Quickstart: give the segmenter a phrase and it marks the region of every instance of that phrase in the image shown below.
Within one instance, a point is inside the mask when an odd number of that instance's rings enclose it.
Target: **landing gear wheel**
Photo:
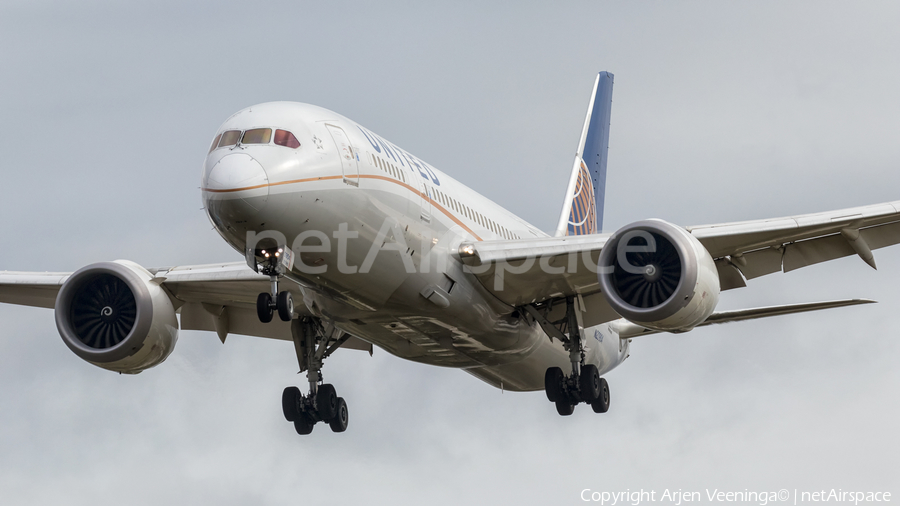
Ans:
[[[338,398],[334,387],[329,384],[324,384],[319,387],[316,397],[316,408],[323,421],[330,423],[336,417],[338,406]]]
[[[272,296],[268,293],[260,293],[257,299],[257,311],[259,319],[262,323],[268,323],[272,320],[274,312],[272,305]]]
[[[329,424],[333,432],[337,433],[344,432],[347,428],[349,419],[347,405],[342,396],[337,398],[336,414]]]
[[[307,435],[311,433],[314,426],[314,421],[310,420],[308,416],[304,414],[300,414],[294,422],[296,432],[300,435]]]
[[[547,369],[545,376],[545,390],[548,400],[552,402],[565,401],[566,397],[563,392],[562,385],[565,379],[565,376],[561,368],[557,367],[552,367]]]
[[[287,291],[278,293],[276,306],[279,316],[282,321],[291,321],[293,318],[293,313],[294,307],[291,293]]]
[[[604,378],[600,378],[600,386],[601,392],[599,397],[590,404],[595,413],[604,413],[608,411],[610,402],[610,396],[608,384]]]
[[[579,391],[581,399],[586,403],[592,403],[601,397],[601,379],[597,367],[591,364],[587,364],[581,367],[581,373],[579,377]]]
[[[301,415],[297,409],[301,394],[299,388],[291,386],[284,389],[282,399],[283,413],[287,421],[292,422],[298,419]]]
[[[555,402],[558,414],[562,416],[568,416],[574,413],[575,406],[570,403],[566,400],[561,400]]]

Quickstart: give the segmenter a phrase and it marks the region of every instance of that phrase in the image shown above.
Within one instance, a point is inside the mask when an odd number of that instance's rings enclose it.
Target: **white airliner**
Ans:
[[[223,343],[230,333],[292,341],[302,371],[307,371],[309,393],[290,386],[283,391],[282,412],[300,434],[308,434],[320,420],[339,433],[348,425],[347,404],[322,377],[323,361],[339,348],[372,351],[374,345],[401,358],[434,365],[459,368],[501,389],[516,391],[544,390],[561,415],[568,415],[583,401],[599,414],[608,410],[610,398],[604,375],[626,360],[633,337],[660,332],[685,332],[699,326],[873,302],[859,298],[715,313],[721,291],[747,286],[746,280],[855,254],[875,268],[872,250],[900,242],[900,202],[802,216],[685,228],[657,219],[635,222],[612,234],[601,233],[613,76],[603,71],[596,79],[556,230],[550,236],[430,165],[342,115],[308,104],[280,102],[255,105],[233,115],[217,130],[202,170],[202,198],[207,214],[222,238],[243,255],[245,262],[147,269],[129,261],[100,262],[71,273],[0,272],[0,302],[52,308],[62,340],[79,357],[106,370],[134,374],[162,363],[173,350],[179,329],[215,331]]]

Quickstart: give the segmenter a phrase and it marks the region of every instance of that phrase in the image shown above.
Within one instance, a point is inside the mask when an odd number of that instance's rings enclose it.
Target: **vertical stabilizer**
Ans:
[[[601,231],[603,214],[606,178],[613,82],[614,76],[608,72],[600,72],[595,83],[571,173],[564,203],[555,236],[594,234]]]

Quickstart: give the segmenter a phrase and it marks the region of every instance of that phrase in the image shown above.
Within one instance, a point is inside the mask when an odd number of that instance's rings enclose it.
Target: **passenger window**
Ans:
[[[218,145],[220,147],[232,146],[236,144],[240,138],[242,132],[238,130],[233,130],[221,133],[221,139]]]
[[[257,129],[252,129],[245,132],[241,141],[242,144],[266,144],[270,143],[272,130],[269,128],[259,128]]]
[[[288,131],[284,130],[277,129],[275,132],[274,143],[278,145],[296,149],[300,147],[300,143],[292,133]]]
[[[217,135],[212,143],[210,148],[208,152],[209,153],[217,147],[219,142],[222,135],[223,134],[218,134],[220,135]]]

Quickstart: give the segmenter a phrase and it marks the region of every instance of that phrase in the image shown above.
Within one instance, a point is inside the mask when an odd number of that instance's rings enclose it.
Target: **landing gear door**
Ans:
[[[357,150],[352,146],[346,133],[339,127],[326,123],[326,127],[332,138],[339,154],[341,161],[344,182],[356,186],[359,184],[358,158]]]

